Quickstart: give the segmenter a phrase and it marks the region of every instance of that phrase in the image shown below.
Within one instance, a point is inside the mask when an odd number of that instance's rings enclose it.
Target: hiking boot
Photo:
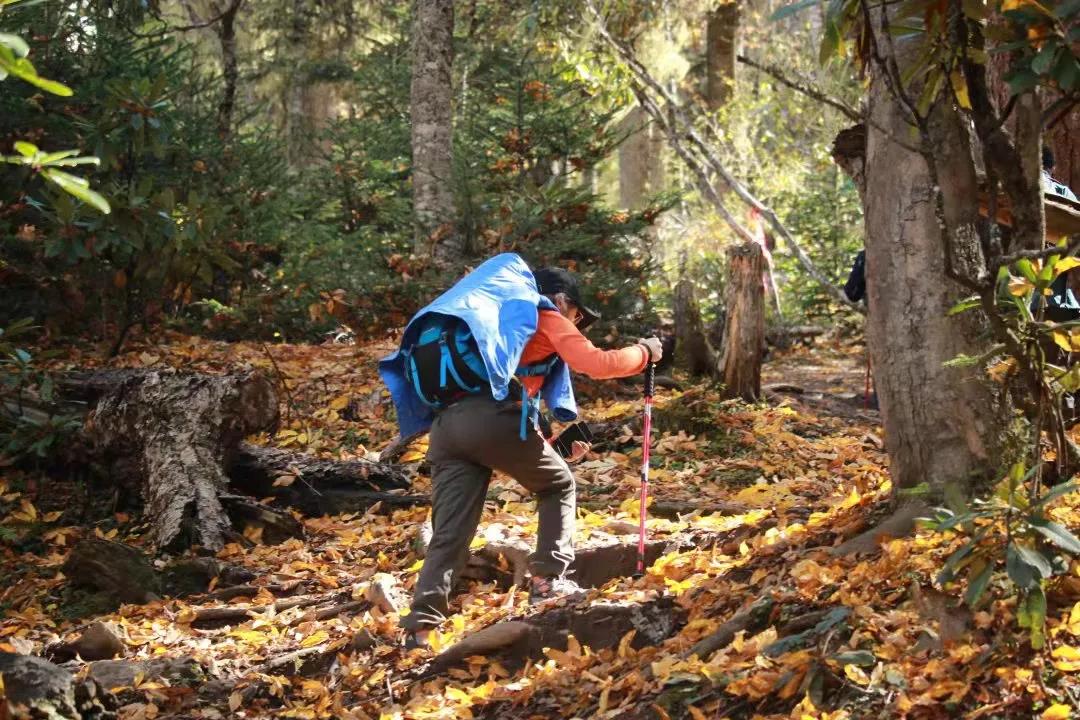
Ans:
[[[404,643],[404,647],[407,652],[415,649],[422,649],[427,650],[431,648],[429,637],[430,630],[419,630],[417,631],[408,631],[405,636]]]
[[[535,605],[561,598],[574,599],[584,596],[585,591],[573,581],[564,578],[533,576],[530,581],[529,605]]]

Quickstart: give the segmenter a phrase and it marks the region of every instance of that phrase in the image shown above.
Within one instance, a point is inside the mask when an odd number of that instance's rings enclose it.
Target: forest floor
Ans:
[[[579,381],[584,418],[615,423],[613,437],[576,467],[579,491],[577,578],[592,587],[583,601],[530,609],[515,568],[514,549],[530,546],[537,520],[527,493],[506,477],[495,477],[472,553],[496,558],[495,581],[465,581],[452,602],[453,615],[434,634],[434,650],[403,651],[397,623],[421,563],[416,546],[427,508],[302,519],[307,537],[269,546],[253,531],[218,553],[218,559],[250,570],[250,589],[227,601],[207,595],[123,605],[117,612],[96,617],[76,616],[61,568],[76,541],[95,535],[146,547],[146,524],[135,512],[119,511],[87,522],[68,483],[0,467],[0,651],[37,654],[96,619],[110,623],[122,640],[125,674],[105,673],[102,664],[70,660],[64,667],[93,677],[125,677],[107,690],[117,697],[120,717],[469,718],[662,718],[1067,717],[1080,701],[1071,673],[1080,670],[1080,578],[1074,572],[1049,587],[1048,648],[1035,652],[1017,625],[1015,602],[995,583],[977,611],[964,609],[961,586],[935,586],[936,573],[962,539],[949,533],[886,540],[874,554],[840,557],[829,549],[869,526],[885,511],[890,489],[876,412],[864,407],[865,364],[862,346],[822,343],[773,356],[765,369],[766,403],[721,402],[712,388],[693,385],[658,392],[653,443],[650,567],[642,578],[633,578],[641,448],[639,387],[628,383]],[[388,444],[396,432],[374,362],[391,344],[305,346],[215,342],[172,334],[161,342],[136,344],[112,364],[120,366],[172,366],[217,373],[252,364],[284,383],[281,430],[254,441],[334,457],[363,457]],[[412,493],[428,492],[420,441],[399,459],[417,471]],[[1080,525],[1080,496],[1061,497],[1052,513],[1065,525]],[[242,610],[226,622],[201,622],[199,613],[218,606]],[[92,353],[69,348],[56,365],[93,365]],[[291,608],[280,600],[288,593],[313,600]],[[164,672],[162,658],[184,664],[185,672]]]

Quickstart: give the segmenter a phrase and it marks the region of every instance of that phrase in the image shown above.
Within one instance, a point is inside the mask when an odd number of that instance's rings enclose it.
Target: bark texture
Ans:
[[[242,442],[228,471],[234,487],[257,497],[272,496],[310,516],[362,511],[379,502],[389,510],[428,502],[426,497],[402,494],[411,487],[409,478],[400,466],[363,460],[330,460]],[[273,485],[280,478],[285,478],[288,484]]]
[[[183,535],[190,541],[215,549],[222,547],[231,523],[218,496],[226,493],[229,481],[224,470],[241,439],[251,433],[276,427],[278,416],[278,401],[271,381],[257,373],[220,377],[163,371],[154,371],[129,377],[102,396],[89,421],[87,433],[99,451],[115,457],[134,458],[142,489],[146,515],[154,518],[153,539],[158,547],[167,547]]]
[[[217,32],[222,54],[223,87],[218,109],[217,125],[220,137],[227,138],[231,135],[239,73],[238,69],[236,19],[243,0],[232,0],[231,4],[221,15]],[[218,9],[215,2],[214,9]]]
[[[695,376],[719,377],[717,354],[707,337],[693,285],[689,278],[683,277],[676,285],[674,293],[674,315],[676,338],[677,362]]]
[[[418,255],[432,256],[437,263],[448,264],[460,260],[463,250],[462,239],[455,229],[456,218],[452,181],[453,150],[452,145],[452,78],[454,9],[452,0],[415,0],[413,8],[412,74],[410,96],[411,131],[413,162],[413,194],[416,229],[415,248]]]
[[[954,208],[952,223],[958,231],[950,239],[951,252],[947,253],[935,212],[933,185],[924,158],[889,139],[911,136],[900,105],[878,73],[871,80],[870,103],[871,122],[867,128],[865,212],[869,349],[880,403],[893,483],[896,488],[913,488],[926,481],[939,497],[951,483],[963,489],[972,478],[988,472],[998,455],[1001,420],[991,392],[977,370],[944,367],[946,362],[962,353],[974,355],[982,351],[975,313],[946,317],[947,310],[963,295],[962,289],[945,275],[948,254],[961,263],[978,256],[977,239],[967,229],[970,221]],[[939,163],[943,185],[956,181],[963,190],[971,179],[961,165],[967,161],[964,148],[948,148],[943,145],[955,139],[955,122],[938,123],[939,151],[950,154]],[[901,71],[911,61],[903,40],[896,43]]]
[[[652,123],[640,107],[634,107],[620,123],[620,131],[626,134],[626,139],[620,144],[618,154],[619,180],[619,206],[632,210],[642,209],[647,197],[663,189],[664,172],[663,155],[664,138],[661,130]]]
[[[738,0],[720,3],[709,13],[706,26],[706,99],[710,109],[715,110],[729,102],[733,95],[734,90],[737,38],[741,15],[741,8]]]
[[[765,311],[763,274],[765,270],[764,254],[758,244],[750,242],[728,249],[729,268],[725,302],[727,312],[722,364],[725,397],[756,401],[761,395],[761,372],[763,352],[765,345]]]

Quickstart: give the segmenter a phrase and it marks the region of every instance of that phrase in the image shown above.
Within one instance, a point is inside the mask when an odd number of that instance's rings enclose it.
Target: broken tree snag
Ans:
[[[693,375],[718,378],[718,365],[716,352],[707,337],[692,282],[684,275],[674,287],[674,319],[675,323],[677,362],[683,366]]]
[[[152,538],[159,549],[192,542],[213,549],[220,549],[232,525],[218,496],[227,492],[229,482],[225,470],[239,442],[245,435],[274,428],[278,420],[278,400],[272,383],[264,376],[254,372],[224,377],[166,371],[133,374],[103,393],[85,429],[98,450],[114,460],[133,460],[139,478],[147,517],[152,519]]]
[[[728,249],[729,269],[725,300],[727,315],[722,365],[725,397],[756,401],[761,395],[762,352],[765,345],[764,298],[763,274],[765,270],[764,258],[760,245],[748,242]]]
[[[294,453],[275,448],[240,443],[228,470],[234,488],[257,497],[271,496],[309,516],[363,511],[378,502],[388,510],[428,503],[426,496],[399,494],[410,489],[410,478],[402,466],[365,460],[340,460],[324,459],[301,453]]]

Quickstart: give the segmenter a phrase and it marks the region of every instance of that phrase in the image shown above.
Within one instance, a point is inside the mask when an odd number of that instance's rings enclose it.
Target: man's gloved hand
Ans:
[[[649,361],[653,363],[659,362],[663,356],[663,350],[661,340],[655,337],[639,339],[638,344],[646,348],[649,354]]]

